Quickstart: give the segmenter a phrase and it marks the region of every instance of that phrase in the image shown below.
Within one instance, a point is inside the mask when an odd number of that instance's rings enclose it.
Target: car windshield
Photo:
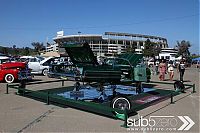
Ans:
[[[105,60],[105,64],[110,65],[115,65],[113,64],[118,65],[129,65],[129,62],[123,59],[117,58],[110,58]]]
[[[105,64],[108,65],[113,65],[114,63],[114,59],[105,59]]]
[[[10,59],[0,59],[0,64],[7,62],[10,62]]]
[[[42,57],[36,57],[41,61],[45,59],[46,58]]]

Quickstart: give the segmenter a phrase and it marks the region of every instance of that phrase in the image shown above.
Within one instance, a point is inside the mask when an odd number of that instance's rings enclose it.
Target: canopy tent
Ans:
[[[0,53],[0,56],[6,56],[6,54]]]
[[[193,59],[191,60],[193,61],[200,61],[200,57],[198,57]]]

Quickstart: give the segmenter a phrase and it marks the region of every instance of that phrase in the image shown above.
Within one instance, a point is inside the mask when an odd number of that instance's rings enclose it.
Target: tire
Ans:
[[[43,76],[47,76],[48,72],[48,69],[43,69],[42,74]]]
[[[114,98],[113,99],[111,103],[111,107],[113,108],[117,108],[123,110],[127,109],[130,110],[131,108],[131,103],[129,99],[124,96],[118,96]],[[114,112],[114,115],[119,114],[118,112]]]
[[[6,74],[4,78],[5,82],[8,83],[13,83],[15,79],[13,75],[11,74]]]

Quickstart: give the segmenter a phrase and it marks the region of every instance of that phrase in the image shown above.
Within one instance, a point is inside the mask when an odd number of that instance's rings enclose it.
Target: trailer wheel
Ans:
[[[185,87],[183,83],[184,82],[178,81],[177,80],[174,84],[174,89],[177,90],[181,90],[181,92],[184,92]]]
[[[11,74],[6,74],[4,78],[5,80],[5,82],[10,83],[14,82],[15,79],[13,75]]]
[[[131,109],[131,103],[129,99],[123,96],[118,96],[114,98],[113,99],[111,103],[111,107],[114,108],[121,109],[122,110],[129,109],[127,110]],[[114,114],[114,115],[119,114],[119,113],[115,111]]]

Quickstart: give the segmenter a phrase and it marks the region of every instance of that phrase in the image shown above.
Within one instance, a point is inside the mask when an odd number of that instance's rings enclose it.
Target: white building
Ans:
[[[54,38],[53,39],[59,47],[59,45],[64,43],[83,42],[88,42],[93,52],[98,56],[111,56],[115,54],[119,54],[124,53],[129,50],[132,49],[133,49],[138,53],[142,53],[142,48],[143,50],[145,42],[148,38],[151,42],[153,42],[160,45],[161,48],[168,48],[167,39],[160,37],[148,35],[134,34],[127,33],[109,32],[104,32],[106,33],[102,35],[92,34],[80,34],[80,32],[76,35],[64,35],[64,34],[63,30],[62,32],[58,32],[56,37]],[[63,52],[63,49],[59,50],[59,51]]]
[[[162,51],[160,52],[158,57],[156,58],[162,59],[171,60],[175,60],[176,58],[176,56],[178,52],[179,51],[173,48],[165,48],[160,50]]]
[[[54,43],[55,44],[51,44],[46,47],[46,52],[58,52],[58,44]]]
[[[49,42],[47,46],[46,45],[46,50],[42,51],[41,52],[41,56],[48,57],[52,56],[56,57],[60,57],[58,44],[54,43],[50,44]]]

